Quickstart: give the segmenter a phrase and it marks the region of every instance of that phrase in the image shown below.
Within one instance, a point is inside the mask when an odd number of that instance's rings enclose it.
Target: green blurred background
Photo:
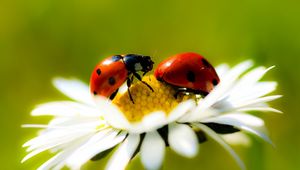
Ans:
[[[282,99],[272,102],[272,106],[284,111],[284,115],[268,113],[260,115],[265,118],[271,137],[276,145],[275,149],[263,142],[253,138],[253,146],[249,148],[234,147],[250,170],[269,169],[267,170],[300,169],[300,144],[299,127],[300,120],[299,105],[300,69],[299,65],[300,49],[300,4],[298,0],[251,0],[209,1],[153,0],[149,1],[129,0],[72,0],[68,1],[54,0],[5,0],[0,2],[0,47],[1,93],[0,97],[1,115],[1,140],[0,169],[6,170],[15,169],[34,169],[50,156],[46,152],[22,165],[19,163],[25,153],[21,146],[24,142],[35,135],[36,130],[19,128],[21,124],[47,122],[49,118],[32,118],[29,114],[31,109],[37,104],[48,101],[68,99],[52,87],[51,80],[54,76],[76,77],[88,82],[91,71],[97,62],[108,55],[114,54],[137,53],[153,56],[156,63],[173,54],[189,51],[201,53],[215,65],[226,62],[232,65],[249,58],[253,59],[257,65],[278,66],[265,77],[266,80],[276,80],[280,83],[276,93],[285,95]],[[168,150],[163,169],[238,169],[235,163],[222,148],[213,142],[207,142],[201,146],[200,154],[197,158],[189,160],[181,157]],[[102,161],[88,164],[85,168],[100,169],[106,163]],[[142,169],[140,162],[137,158],[130,164],[129,169]]]

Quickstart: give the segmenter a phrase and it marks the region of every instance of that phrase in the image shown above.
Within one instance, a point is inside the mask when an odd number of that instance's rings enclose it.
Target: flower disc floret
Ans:
[[[176,99],[174,96],[176,92],[173,87],[170,86],[163,82],[158,81],[153,75],[148,76],[144,76],[143,81],[150,85],[153,89],[153,92],[141,81],[134,83],[130,88],[130,90],[134,103],[130,100],[128,92],[118,94],[112,102],[122,111],[129,122],[137,122],[141,120],[145,116],[156,111],[163,111],[167,114],[179,104],[183,100],[185,100],[185,97],[179,95]]]

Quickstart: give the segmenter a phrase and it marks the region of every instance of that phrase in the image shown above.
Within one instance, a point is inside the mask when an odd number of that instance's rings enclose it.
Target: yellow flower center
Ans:
[[[120,110],[124,113],[125,117],[131,122],[136,122],[141,120],[146,115],[156,111],[163,111],[167,114],[174,108],[182,101],[191,97],[180,95],[176,98],[174,96],[176,92],[173,87],[157,80],[153,75],[148,76],[144,76],[143,81],[150,85],[154,91],[153,93],[146,85],[139,81],[133,84],[130,88],[130,91],[135,104],[129,98],[128,92],[122,93],[124,94],[119,94],[113,99],[113,103],[118,106]]]

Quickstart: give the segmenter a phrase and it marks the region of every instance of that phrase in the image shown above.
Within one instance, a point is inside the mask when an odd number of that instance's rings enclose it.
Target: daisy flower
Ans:
[[[139,153],[142,162],[146,169],[159,169],[163,162],[166,147],[168,146],[177,153],[186,157],[193,157],[198,153],[199,144],[207,135],[221,144],[237,161],[240,166],[244,168],[243,164],[235,153],[225,141],[233,140],[218,134],[233,133],[239,131],[244,131],[260,137],[271,143],[264,131],[264,121],[259,118],[247,113],[247,111],[266,111],[281,112],[268,106],[267,102],[279,98],[279,95],[262,97],[276,89],[276,82],[259,82],[260,78],[269,70],[262,67],[256,68],[241,77],[251,66],[251,62],[247,61],[240,64],[231,69],[226,65],[222,65],[216,68],[222,82],[205,98],[200,98],[192,94],[174,98],[175,90],[170,86],[156,80],[154,76],[144,76],[143,80],[153,88],[154,93],[142,83],[137,81],[130,89],[136,104],[131,102],[125,87],[117,95],[113,101],[99,97],[92,99],[88,86],[78,80],[58,78],[54,80],[55,87],[74,101],[60,101],[43,104],[36,107],[31,114],[35,116],[52,115],[53,119],[46,125],[34,124],[22,125],[25,127],[42,128],[40,134],[23,145],[29,153],[24,157],[23,162],[40,153],[46,151],[55,152],[54,156],[39,167],[39,169],[60,169],[65,166],[71,169],[79,169],[89,160],[103,157],[115,147],[117,148],[106,166],[108,170],[124,169],[131,159]]]

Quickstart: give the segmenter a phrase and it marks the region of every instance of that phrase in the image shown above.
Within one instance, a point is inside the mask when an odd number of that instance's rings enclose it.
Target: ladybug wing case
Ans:
[[[121,61],[113,61],[109,58],[99,63],[95,68],[92,74],[90,81],[90,89],[91,93],[94,93],[94,95],[99,95],[103,96],[108,97],[118,89],[126,80],[128,73],[123,62]]]
[[[172,85],[186,88],[201,92],[208,93],[213,89],[214,85],[218,84],[219,79],[214,69],[201,55],[194,53],[183,53],[185,54],[180,54],[172,57],[164,61],[160,64],[155,72],[155,76],[159,79],[164,81]]]

